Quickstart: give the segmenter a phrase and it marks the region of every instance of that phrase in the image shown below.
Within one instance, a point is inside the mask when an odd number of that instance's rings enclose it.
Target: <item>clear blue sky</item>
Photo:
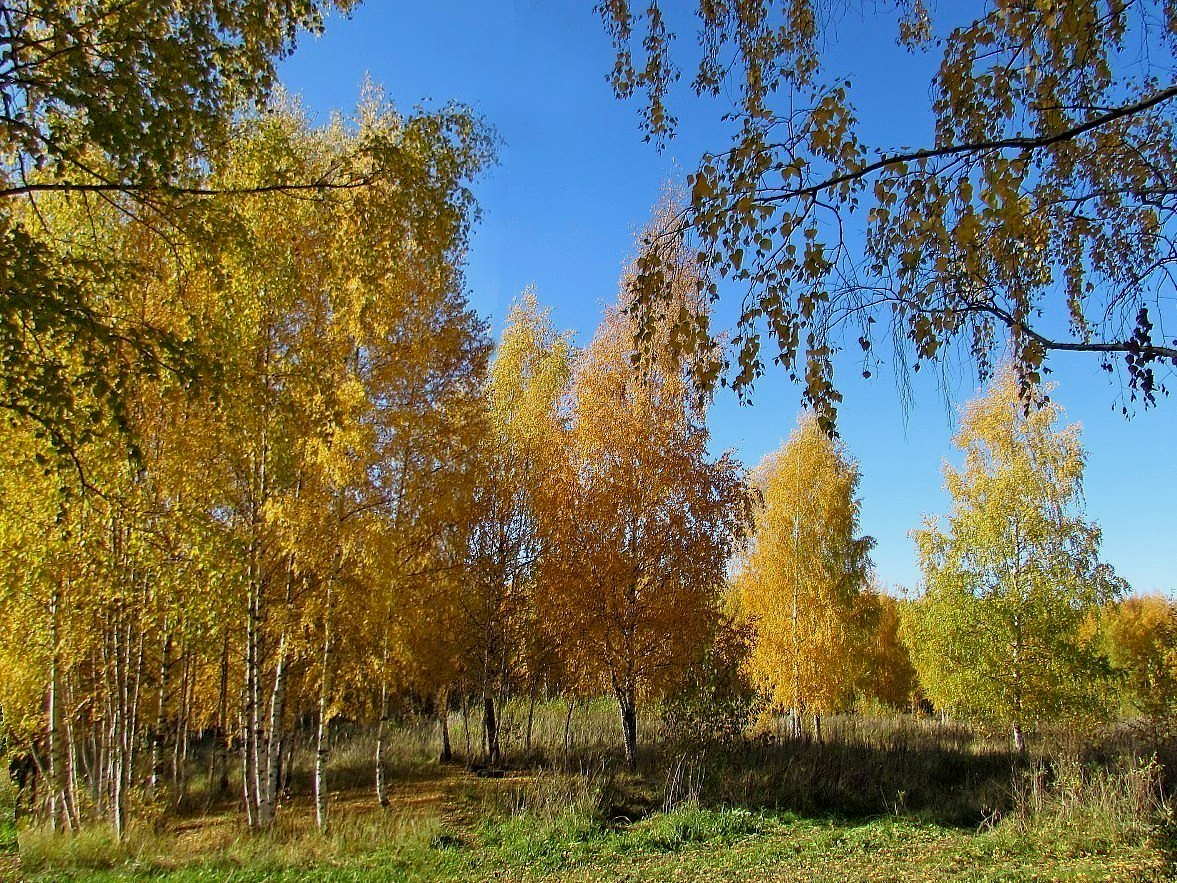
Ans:
[[[622,268],[632,253],[635,232],[644,224],[668,181],[683,179],[703,151],[725,146],[715,103],[681,105],[682,133],[661,156],[641,139],[636,104],[615,101],[604,79],[614,56],[589,0],[442,0],[413,4],[367,1],[349,18],[330,18],[323,38],[304,37],[296,53],[280,67],[283,82],[318,119],[354,106],[366,74],[401,108],[460,100],[484,115],[503,140],[499,165],[474,188],[484,213],[473,240],[468,270],[471,302],[497,332],[513,298],[532,284],[560,327],[575,330],[581,344],[589,340],[606,304],[614,299]],[[1082,426],[1088,453],[1087,514],[1104,528],[1104,557],[1137,591],[1177,591],[1175,535],[1177,399],[1125,421],[1113,407],[1121,390],[1089,357],[1054,356],[1056,398]],[[958,459],[951,444],[955,406],[976,392],[969,369],[959,370],[946,397],[927,374],[917,377],[914,407],[904,410],[891,372],[884,370],[864,382],[850,359],[838,369],[844,394],[839,429],[861,468],[862,528],[879,542],[873,558],[882,584],[916,586],[918,571],[909,532],[925,514],[947,511],[940,464]],[[871,137],[885,146],[928,142],[928,62],[893,47],[892,23],[853,19],[841,24],[829,47],[833,66],[853,80],[853,95]],[[758,385],[754,405],[743,408],[722,393],[709,418],[716,449],[734,448],[751,467],[788,437],[799,409],[798,391],[772,375]]]

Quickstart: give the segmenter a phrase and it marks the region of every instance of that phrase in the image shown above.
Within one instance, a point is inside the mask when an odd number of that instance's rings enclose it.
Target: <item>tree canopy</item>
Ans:
[[[71,454],[98,428],[111,422],[128,429],[123,390],[135,375],[168,372],[186,384],[210,375],[213,360],[198,351],[184,331],[113,309],[101,288],[114,279],[125,279],[132,268],[102,252],[65,247],[43,224],[41,197],[70,192],[87,197],[90,211],[113,209],[126,218],[177,239],[201,234],[200,208],[190,202],[232,185],[211,182],[203,175],[233,141],[234,119],[266,103],[274,85],[276,60],[291,51],[299,31],[318,31],[329,9],[349,10],[352,0],[199,0],[181,5],[151,0],[66,3],[18,0],[0,10],[0,294],[0,407],[15,419],[31,421],[61,454]],[[235,186],[249,190],[347,187],[366,182],[380,151],[371,151],[366,174],[351,159],[317,169],[312,177],[301,177],[293,167],[276,165],[258,180]]]
[[[754,474],[764,502],[755,516],[755,528],[733,581],[740,609],[753,625],[755,636],[748,662],[752,679],[775,707],[791,710],[797,727],[804,712],[825,713],[847,707],[862,674],[869,631],[864,620],[863,593],[869,577],[871,538],[858,535],[858,470],[841,445],[831,440],[820,428],[813,413],[805,413],[784,447],[768,456]]]
[[[609,308],[593,340],[574,362],[561,507],[551,527],[557,551],[548,564],[553,615],[570,637],[568,654],[586,686],[610,691],[618,701],[627,763],[635,765],[637,746],[636,715],[638,699],[666,693],[689,664],[701,658],[717,615],[727,559],[744,526],[747,500],[743,485],[743,469],[730,452],[714,457],[709,453],[704,404],[693,393],[686,373],[666,360],[637,376],[633,370],[634,327],[627,314],[629,278],[623,281],[622,306]],[[677,285],[682,309],[695,309],[689,285]],[[682,280],[691,278],[690,264],[678,266]]]
[[[482,324],[466,305],[460,267],[470,216],[465,180],[483,161],[480,130],[459,113],[403,115],[373,95],[351,117],[314,130],[293,107],[245,117],[203,180],[210,189],[250,186],[280,167],[303,179],[357,159],[356,145],[383,145],[397,157],[396,171],[374,154],[364,161],[381,172],[365,188],[304,193],[260,192],[200,205],[208,236],[175,242],[112,207],[94,206],[85,192],[43,194],[39,223],[67,257],[87,250],[137,268],[94,287],[115,315],[141,316],[217,355],[218,382],[192,397],[161,376],[135,372],[118,394],[141,452],[130,458],[120,438],[92,435],[72,449],[94,481],[96,492],[71,497],[53,492],[61,476],[45,460],[45,442],[19,421],[3,424],[6,461],[0,527],[6,554],[37,562],[0,579],[0,630],[15,647],[22,631],[38,649],[12,668],[39,671],[42,695],[3,690],[5,713],[17,722],[54,697],[47,733],[55,821],[78,821],[66,765],[76,761],[77,743],[59,755],[66,723],[112,760],[95,788],[94,808],[121,832],[141,733],[151,726],[153,752],[190,722],[238,733],[242,747],[244,803],[251,828],[272,823],[280,784],[288,702],[318,705],[322,759],[327,725],[340,711],[372,701],[354,693],[374,669],[378,683],[401,658],[393,614],[409,606],[398,600],[433,564],[439,534],[456,520],[468,412],[477,399],[488,352]],[[151,725],[133,718],[127,702],[150,682],[154,709]],[[176,696],[178,670],[202,684]],[[323,769],[318,769],[315,792],[325,800]]]
[[[1177,8],[1157,0],[1026,3],[1004,0],[956,9],[931,9],[920,0],[902,0],[894,24],[874,32],[939,60],[929,88],[935,136],[912,146],[869,143],[854,104],[854,82],[826,65],[823,52],[842,13],[814,0],[748,3],[700,2],[695,10],[699,60],[689,87],[700,96],[730,96],[731,141],[705,154],[688,180],[689,195],[665,236],[688,234],[705,274],[701,286],[715,299],[725,278],[745,289],[733,338],[730,371],[714,365],[700,377],[706,383],[726,382],[746,395],[771,360],[804,386],[803,397],[830,429],[841,397],[834,379],[834,356],[845,344],[861,356],[865,376],[876,367],[879,337],[893,339],[901,373],[961,351],[974,358],[981,378],[988,374],[1004,334],[1012,343],[1012,364],[1025,389],[1039,379],[1050,352],[1082,351],[1123,372],[1129,398],[1151,406],[1177,359],[1171,268],[1174,260],[1174,50],[1177,45]],[[674,86],[691,55],[674,43],[683,24],[657,0],[637,7],[628,0],[604,0],[596,6],[618,51],[610,82],[619,97],[644,96],[642,127],[661,146],[676,130]],[[656,316],[663,296],[659,251],[650,249],[638,275],[638,313]],[[683,323],[682,351],[713,345],[712,333]]]

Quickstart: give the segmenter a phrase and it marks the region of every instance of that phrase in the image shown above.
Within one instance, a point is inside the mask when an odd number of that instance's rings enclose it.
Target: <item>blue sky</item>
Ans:
[[[636,104],[615,101],[605,80],[614,56],[589,0],[434,1],[409,5],[370,0],[348,18],[332,17],[322,38],[306,38],[280,69],[283,82],[318,119],[354,106],[367,75],[401,108],[460,100],[482,114],[502,138],[499,165],[474,188],[484,213],[473,239],[467,275],[472,304],[498,331],[513,298],[532,284],[560,327],[573,330],[585,344],[616,294],[620,271],[632,254],[634,238],[669,181],[682,181],[704,150],[724,147],[719,102],[696,101],[678,106],[682,132],[661,155],[641,139]],[[1104,557],[1137,591],[1176,591],[1174,536],[1177,481],[1173,439],[1177,438],[1177,400],[1124,420],[1115,406],[1121,390],[1088,356],[1053,356],[1055,399],[1065,407],[1068,420],[1081,422],[1088,451],[1087,513],[1104,528]],[[889,369],[864,382],[850,359],[838,371],[844,394],[839,429],[861,469],[862,529],[877,539],[874,561],[882,584],[915,586],[919,576],[909,532],[926,514],[947,512],[940,465],[958,459],[951,445],[955,407],[975,393],[976,383],[967,366],[955,372],[944,393],[927,373],[916,377],[914,406],[905,409]],[[880,145],[924,144],[931,139],[927,102],[930,62],[894,46],[892,21],[850,18],[840,23],[827,48],[832,68],[848,77],[867,132]],[[751,467],[788,437],[799,409],[798,391],[781,378],[770,376],[758,383],[753,406],[741,406],[722,393],[710,414],[715,449],[734,448]],[[689,50],[689,33],[679,41]]]

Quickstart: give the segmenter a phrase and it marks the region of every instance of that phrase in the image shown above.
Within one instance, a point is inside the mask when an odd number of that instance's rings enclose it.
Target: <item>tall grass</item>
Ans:
[[[262,835],[248,833],[236,818],[219,816],[202,820],[201,825],[161,831],[146,825],[134,825],[120,843],[109,827],[92,826],[72,835],[56,834],[43,827],[30,827],[20,832],[20,854],[25,871],[32,873],[53,869],[103,870],[128,865],[165,871],[199,863],[223,868],[282,869],[317,865],[378,853],[393,859],[422,853],[447,827],[439,812],[430,810],[386,813],[370,807],[338,806],[327,831],[318,831],[308,808],[279,814],[273,828]]]
[[[11,852],[17,848],[17,836],[15,820],[16,790],[4,769],[0,769],[0,855]],[[7,759],[0,754],[0,762]]]
[[[1172,815],[1170,803],[1162,785],[1162,768],[1155,759],[1123,758],[1110,768],[1082,762],[1075,757],[1062,757],[1052,760],[1036,760],[1020,775],[1014,779],[1010,820],[1017,830],[1049,833],[1057,838],[1068,833],[1096,834],[1114,844],[1138,839],[1150,833],[1158,819],[1169,821]]]
[[[899,815],[1017,838],[1056,841],[1073,850],[1097,850],[1154,836],[1172,816],[1162,762],[1143,759],[1130,734],[1115,733],[1075,751],[1021,758],[1011,753],[1004,739],[984,736],[961,724],[907,715],[838,716],[825,719],[822,740],[789,738],[783,719],[763,720],[757,736],[736,743],[685,745],[661,738],[656,708],[647,708],[640,721],[641,748],[636,772],[622,764],[616,706],[607,698],[570,705],[564,700],[540,703],[512,702],[503,711],[504,778],[483,779],[457,765],[440,765],[441,731],[436,718],[409,718],[389,730],[385,751],[393,807],[382,812],[374,795],[375,736],[371,731],[340,725],[334,731],[328,780],[332,791],[331,825],[325,834],[315,829],[310,792],[313,745],[304,733],[292,754],[291,796],[282,804],[274,830],[259,836],[245,832],[234,783],[226,797],[205,803],[199,816],[164,816],[157,825],[137,824],[121,844],[104,828],[91,828],[72,838],[28,827],[19,834],[21,856],[29,873],[57,868],[110,868],[128,863],[161,870],[199,862],[219,867],[294,868],[378,854],[383,862],[409,866],[452,844],[478,843],[540,853],[561,843],[585,843],[631,827],[641,842],[679,844],[717,836],[743,836],[757,829],[761,811],[853,818]],[[461,760],[477,760],[482,735],[476,717],[448,716],[452,743]],[[530,753],[526,750],[527,714],[532,714]],[[466,755],[465,728],[471,731],[470,752]],[[11,802],[0,784],[0,800]]]

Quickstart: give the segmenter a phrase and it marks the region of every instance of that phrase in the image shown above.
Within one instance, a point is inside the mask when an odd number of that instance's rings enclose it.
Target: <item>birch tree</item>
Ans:
[[[487,761],[493,765],[500,761],[499,712],[512,682],[518,679],[530,649],[545,641],[544,625],[535,600],[549,589],[542,584],[541,560],[545,553],[544,508],[556,499],[550,488],[556,477],[563,404],[569,379],[571,346],[566,335],[558,333],[530,290],[513,306],[492,364],[485,392],[484,432],[475,459],[477,474],[473,477],[470,519],[465,539],[467,584],[460,601],[466,667],[480,694]]]
[[[803,715],[811,712],[819,735],[820,715],[846,706],[859,680],[870,631],[864,621],[863,593],[869,577],[871,538],[859,535],[858,469],[842,445],[828,438],[814,413],[806,412],[783,448],[767,457],[754,474],[764,504],[756,512],[755,527],[734,581],[740,610],[754,625],[755,635],[748,663],[752,679],[775,707],[790,709],[794,735],[801,735]]]
[[[953,504],[946,518],[927,517],[923,527],[913,532],[925,584],[923,597],[909,608],[908,644],[924,690],[935,704],[1011,732],[1015,751],[1025,752],[1027,731],[1051,721],[1095,715],[1104,710],[1107,666],[1089,621],[1101,607],[1123,593],[1125,585],[1099,557],[1100,529],[1083,516],[1082,480],[1086,459],[1077,425],[1059,426],[1063,411],[1054,403],[1029,408],[1021,396],[1016,372],[1005,367],[985,393],[964,407],[955,443],[964,456],[962,466],[945,465],[945,485]]]
[[[46,639],[13,692],[37,704],[12,715],[33,748],[55,757],[52,817],[75,828],[83,819],[76,782],[91,786],[86,805],[124,831],[135,788],[161,798],[166,753],[172,749],[173,781],[181,781],[190,725],[216,726],[222,747],[235,730],[248,825],[258,831],[273,824],[290,753],[290,723],[314,706],[320,711],[319,817],[325,820],[326,727],[351,696],[372,692],[367,663],[382,652],[387,615],[434,543],[441,518],[455,519],[445,479],[459,461],[462,402],[477,396],[487,353],[482,326],[464,302],[460,267],[472,206],[467,180],[488,159],[486,133],[460,108],[405,118],[371,95],[354,118],[313,131],[293,108],[239,120],[230,144],[207,174],[211,190],[250,186],[271,173],[314,175],[346,166],[365,179],[365,187],[293,198],[284,193],[256,192],[190,206],[200,238],[175,242],[73,191],[46,198],[39,221],[62,251],[93,254],[121,272],[94,275],[112,314],[132,313],[192,338],[192,345],[215,356],[215,370],[195,395],[178,387],[169,372],[144,372],[118,391],[137,451],[98,431],[69,448],[79,467],[68,475],[52,468],[53,448],[23,424],[10,425],[12,462],[3,475],[14,526],[23,515],[15,500],[37,500],[34,531],[0,528],[2,549],[40,562],[38,567],[5,572],[0,604],[6,635],[30,615]]]
[[[683,365],[670,359],[635,373],[635,326],[627,311],[633,297],[625,280],[621,305],[609,307],[590,345],[575,361],[564,483],[554,507],[557,554],[551,562],[551,617],[569,637],[570,666],[591,686],[608,690],[617,701],[626,763],[637,765],[637,703],[668,690],[685,667],[702,655],[718,613],[726,562],[747,515],[742,468],[729,453],[714,458],[709,451],[704,400],[695,394]],[[675,307],[688,311],[700,308],[683,282],[691,273],[687,256],[680,254],[681,280],[667,279],[682,295]]]

